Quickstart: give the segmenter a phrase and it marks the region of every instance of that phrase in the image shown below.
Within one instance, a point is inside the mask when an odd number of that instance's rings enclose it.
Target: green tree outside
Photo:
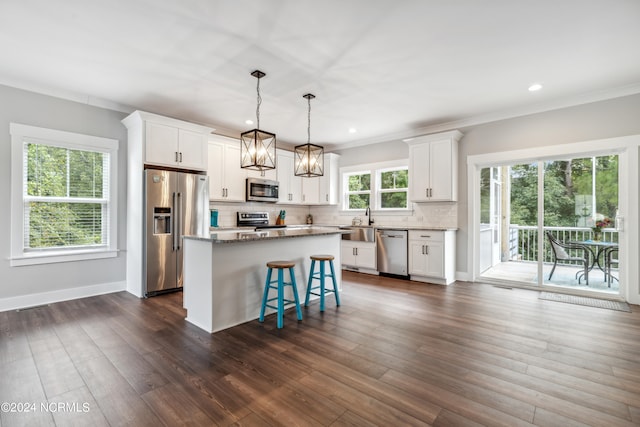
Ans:
[[[47,198],[78,199],[103,199],[103,173],[105,158],[103,153],[69,149],[40,144],[26,144],[27,156],[27,195],[39,198],[28,203],[28,214],[29,248],[42,248],[91,245],[103,243],[102,231],[103,207],[101,203],[82,203],[52,199],[47,202]]]

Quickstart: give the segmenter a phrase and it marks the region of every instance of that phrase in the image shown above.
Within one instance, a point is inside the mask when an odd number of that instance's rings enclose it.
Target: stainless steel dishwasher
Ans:
[[[377,268],[379,273],[395,275],[408,277],[408,234],[407,230],[391,229],[376,229],[377,253]]]

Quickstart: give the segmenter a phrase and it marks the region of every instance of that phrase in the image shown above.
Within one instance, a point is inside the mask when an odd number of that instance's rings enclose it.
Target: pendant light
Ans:
[[[257,78],[257,97],[256,120],[256,128],[241,134],[241,168],[263,171],[266,169],[276,169],[276,135],[272,133],[260,130],[260,107],[262,100],[260,93],[260,79],[267,74],[259,70],[255,70],[250,74]]]
[[[307,144],[299,145],[294,148],[294,173],[296,176],[307,177],[314,177],[323,176],[324,162],[324,147],[310,143],[310,130],[311,124],[310,120],[311,114],[311,99],[315,98],[314,94],[304,94],[302,98],[306,98],[308,102],[308,111]]]

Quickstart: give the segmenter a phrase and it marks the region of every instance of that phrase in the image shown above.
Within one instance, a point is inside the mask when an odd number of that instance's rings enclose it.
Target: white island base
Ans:
[[[187,313],[187,321],[210,333],[216,332],[258,318],[263,294],[267,271],[266,262],[278,260],[290,260],[296,262],[295,275],[300,302],[304,304],[308,276],[311,262],[309,256],[315,254],[329,254],[335,257],[334,264],[337,283],[341,286],[340,253],[341,233],[305,235],[296,235],[292,233],[286,237],[251,240],[223,241],[198,237],[184,237],[184,274],[183,303]],[[285,318],[285,328],[288,322],[298,321],[294,318]],[[285,280],[288,280],[288,270],[285,274]],[[264,322],[275,320],[268,317]],[[275,311],[268,308],[267,314]],[[331,308],[331,301],[326,305]]]

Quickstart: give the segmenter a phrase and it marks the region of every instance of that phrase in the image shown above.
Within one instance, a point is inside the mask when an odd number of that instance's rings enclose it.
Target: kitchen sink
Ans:
[[[350,230],[352,233],[346,233],[342,235],[342,240],[347,240],[369,242],[375,242],[375,229],[371,226],[340,226],[339,228],[343,230]]]

